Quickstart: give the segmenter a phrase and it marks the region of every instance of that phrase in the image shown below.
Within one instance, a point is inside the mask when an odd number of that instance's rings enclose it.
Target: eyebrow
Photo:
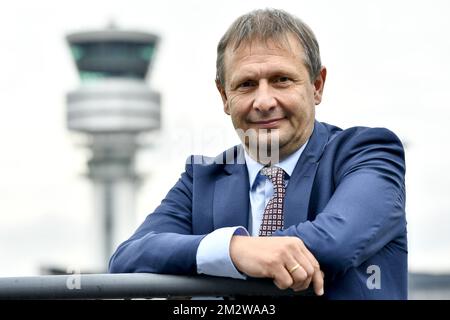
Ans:
[[[237,75],[230,79],[230,85],[234,86],[235,85],[243,81],[250,80],[257,78],[260,76],[261,72],[250,71],[251,70],[247,71],[239,71]],[[264,71],[262,72],[266,77],[268,74],[268,78],[271,78],[275,76],[279,76],[286,75],[288,76],[299,75],[299,72],[295,72],[294,68],[276,68],[266,72]]]

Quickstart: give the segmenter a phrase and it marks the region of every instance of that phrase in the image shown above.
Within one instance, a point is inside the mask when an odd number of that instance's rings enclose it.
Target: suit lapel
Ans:
[[[243,150],[241,146],[236,147],[237,159],[241,159],[241,162],[235,163],[226,163],[224,166],[224,175],[216,181],[214,190],[213,209],[213,219],[214,229],[233,226],[243,226],[248,229],[249,211],[249,187],[248,174],[245,162],[242,162]]]
[[[308,144],[300,157],[293,172],[286,190],[286,195],[284,207],[284,228],[306,221],[308,216],[308,205],[310,201],[311,192],[319,162],[321,156],[328,140],[328,134],[326,128],[321,123],[316,121],[313,132],[308,143]]]

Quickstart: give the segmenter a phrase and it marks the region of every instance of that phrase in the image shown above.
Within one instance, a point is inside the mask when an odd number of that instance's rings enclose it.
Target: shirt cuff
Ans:
[[[230,246],[231,238],[235,235],[240,235],[249,236],[248,232],[244,227],[238,226],[240,227],[229,227],[217,229],[203,238],[199,245],[196,256],[197,266],[197,273],[201,275],[201,273],[214,276],[228,277],[240,279],[246,279],[246,276],[237,270],[232,261],[230,255]]]

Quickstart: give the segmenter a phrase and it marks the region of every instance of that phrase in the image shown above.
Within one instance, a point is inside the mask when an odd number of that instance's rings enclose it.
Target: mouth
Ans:
[[[260,121],[252,121],[251,123],[259,128],[266,128],[264,129],[272,128],[276,128],[280,125],[281,121],[285,119],[286,118],[274,118],[276,119],[272,119]]]

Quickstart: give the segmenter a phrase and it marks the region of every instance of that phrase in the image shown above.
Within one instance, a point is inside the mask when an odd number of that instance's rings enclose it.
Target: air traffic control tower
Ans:
[[[91,221],[98,226],[98,242],[92,244],[99,257],[99,268],[106,270],[108,260],[116,246],[130,236],[136,227],[135,214],[135,194],[139,180],[134,167],[134,160],[138,145],[136,141],[137,135],[143,132],[160,129],[160,95],[150,89],[146,82],[150,72],[158,37],[152,33],[125,31],[113,27],[103,30],[73,33],[66,37],[81,80],[79,88],[67,94],[67,122],[69,130],[87,134],[91,156],[88,162],[88,174],[94,186],[94,215]]]

